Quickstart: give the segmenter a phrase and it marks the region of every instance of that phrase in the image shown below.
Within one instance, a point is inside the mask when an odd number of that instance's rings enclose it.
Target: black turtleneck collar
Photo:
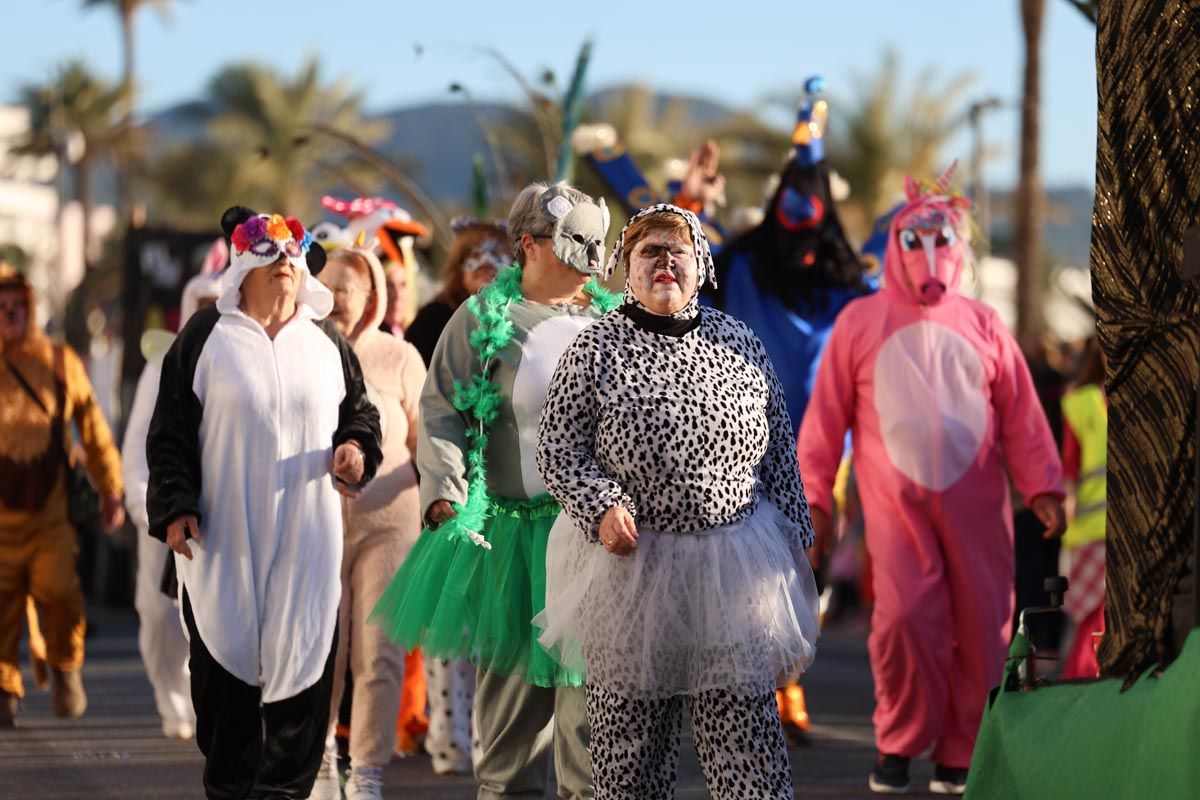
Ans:
[[[689,318],[678,319],[673,317],[654,314],[645,309],[628,302],[620,306],[619,310],[641,329],[654,333],[678,338],[699,326],[701,320],[702,308],[697,308],[697,313]]]

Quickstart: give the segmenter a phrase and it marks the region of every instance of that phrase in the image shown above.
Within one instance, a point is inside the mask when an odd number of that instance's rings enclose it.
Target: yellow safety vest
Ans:
[[[1107,407],[1102,389],[1093,383],[1070,391],[1063,398],[1061,404],[1065,419],[1074,433],[1080,447],[1080,473],[1075,492],[1076,504],[1074,518],[1068,526],[1062,541],[1070,550],[1084,544],[1105,539],[1106,526]]]

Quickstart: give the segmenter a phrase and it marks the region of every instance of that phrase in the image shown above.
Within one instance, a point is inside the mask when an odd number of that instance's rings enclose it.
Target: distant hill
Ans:
[[[1048,254],[1056,261],[1084,267],[1089,265],[1090,229],[1094,192],[1088,187],[1057,187],[1047,189],[1047,219],[1045,229],[1045,246]],[[1011,256],[1012,222],[1011,213],[1013,198],[1013,192],[992,193],[993,215],[992,235],[994,252],[1001,256]]]
[[[502,124],[513,113],[508,105],[481,102],[471,105],[461,101],[426,103],[374,114],[369,118],[387,120],[391,129],[388,137],[376,145],[378,150],[398,162],[436,202],[467,206],[471,184],[472,161],[478,153],[490,164],[489,148],[478,123],[480,118],[491,127]],[[1054,259],[1086,267],[1088,262],[1092,190],[1086,187],[1048,188],[1047,250]],[[181,141],[203,137],[205,128],[197,115],[197,104],[180,104],[150,116],[147,123],[153,130],[151,154]],[[709,125],[735,115],[735,109],[706,99],[658,93],[651,96],[649,113],[659,116],[670,103],[682,101],[690,124]],[[1011,238],[1011,192],[993,192],[993,245],[997,255],[1007,255]],[[631,91],[641,91],[635,87],[619,86],[596,91],[589,96],[589,117],[597,119],[611,118]],[[98,193],[102,201],[110,200],[112,181],[98,175]]]

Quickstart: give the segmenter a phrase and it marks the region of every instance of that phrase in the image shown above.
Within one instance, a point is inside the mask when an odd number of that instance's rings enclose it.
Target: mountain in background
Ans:
[[[1058,187],[1047,189],[1045,244],[1047,255],[1053,261],[1087,268],[1089,264],[1090,250],[1090,230],[1094,193],[1089,187]],[[991,234],[994,254],[1010,258],[1013,223],[1011,213],[1015,192],[992,192],[993,219]]]
[[[476,155],[482,155],[490,170],[490,150],[480,127],[480,120],[496,131],[513,118],[512,106],[482,102],[471,105],[461,101],[425,103],[363,116],[389,122],[390,134],[373,147],[399,164],[435,202],[459,208],[468,207],[472,182],[472,164]],[[1048,209],[1045,240],[1048,253],[1054,260],[1082,266],[1088,263],[1093,193],[1088,187],[1060,187],[1047,189]],[[186,141],[203,137],[205,130],[194,103],[176,105],[151,116],[146,124],[154,130],[150,140],[155,151]],[[650,97],[649,115],[660,116],[669,104],[684,103],[689,123],[708,126],[735,116],[735,110],[711,100],[658,93]],[[1011,239],[1011,212],[1012,192],[993,192],[993,252],[1006,256]],[[588,103],[589,119],[611,119],[627,98],[630,87],[615,87],[591,93]],[[110,176],[98,175],[97,194],[102,202],[111,201],[113,183]]]

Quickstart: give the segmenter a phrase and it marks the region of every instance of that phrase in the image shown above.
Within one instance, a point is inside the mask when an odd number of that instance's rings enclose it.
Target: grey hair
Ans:
[[[543,181],[535,181],[521,190],[514,201],[507,219],[507,232],[518,264],[524,266],[524,255],[521,245],[521,239],[524,234],[535,236],[551,236],[556,222],[541,211],[539,199],[551,186]],[[593,201],[592,197],[563,182],[562,186],[573,203]]]

